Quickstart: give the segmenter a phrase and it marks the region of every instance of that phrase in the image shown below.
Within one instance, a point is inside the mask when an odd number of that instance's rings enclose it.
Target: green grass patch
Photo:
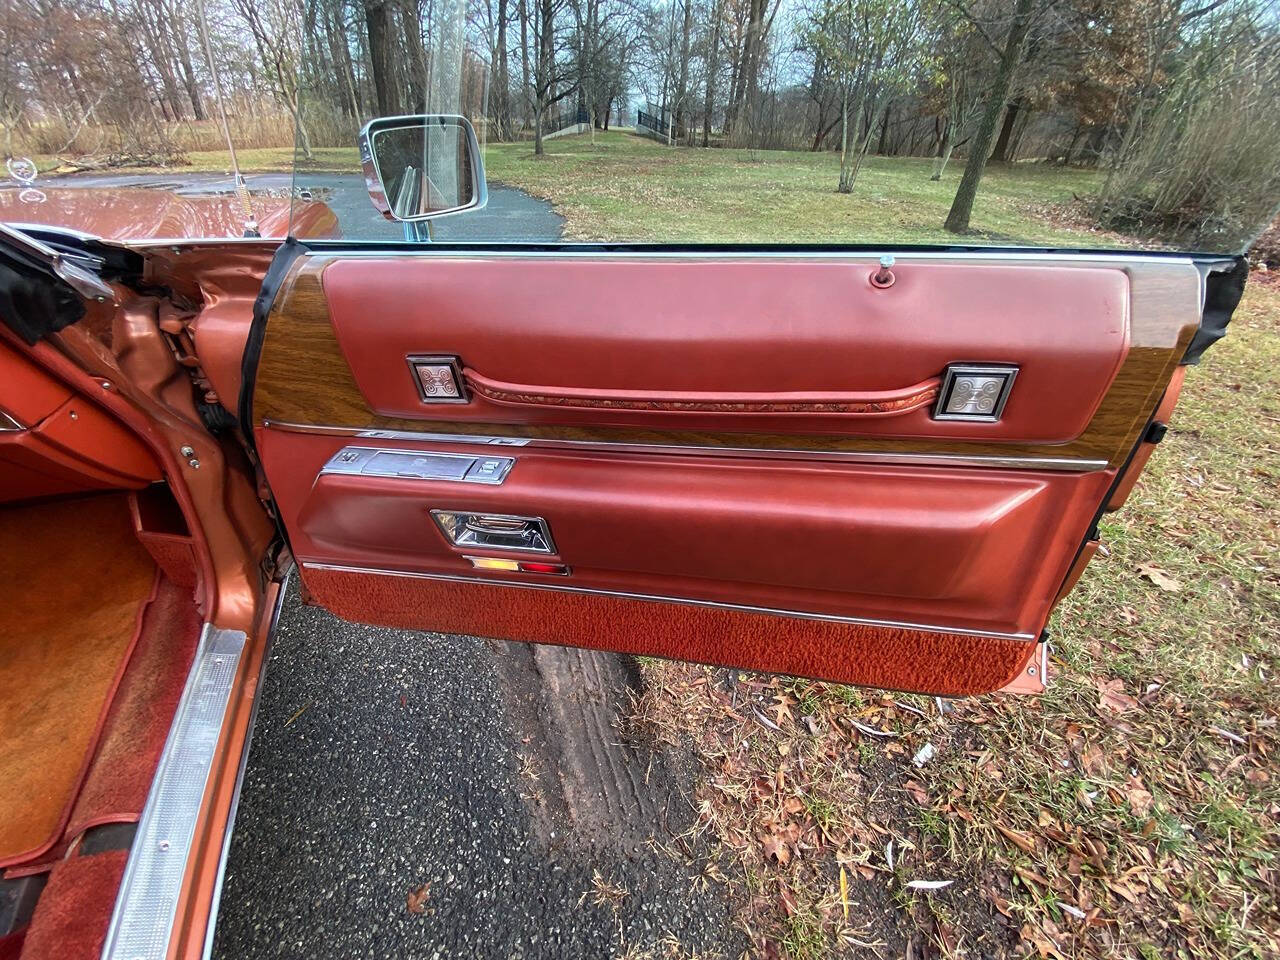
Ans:
[[[835,153],[669,147],[629,133],[614,131],[549,140],[543,157],[535,157],[530,143],[490,144],[485,153],[489,180],[517,187],[550,200],[567,219],[567,234],[573,239],[671,242],[954,243],[957,237],[941,229],[964,166],[952,163],[940,181],[930,181],[931,159],[869,157],[851,195],[835,193],[840,161]],[[1092,193],[1099,181],[1095,172],[1035,164],[992,166],[983,181],[973,216],[974,233],[969,242],[1099,246],[1119,239],[1053,219],[1076,197]]]

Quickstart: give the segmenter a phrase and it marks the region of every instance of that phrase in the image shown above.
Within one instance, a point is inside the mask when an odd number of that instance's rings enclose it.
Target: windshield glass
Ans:
[[[1244,251],[1271,227],[1261,252],[1274,251],[1280,185],[1280,0],[372,0],[183,0],[175,4],[17,1],[7,7],[0,35],[11,55],[1,64],[8,179],[0,191],[0,218],[125,237],[240,236],[247,226],[266,235],[381,241],[445,240],[908,245],[941,244]],[[390,171],[396,196],[362,164],[360,133],[372,120],[425,114],[460,115],[472,124],[489,191],[477,192],[459,132],[449,132],[453,187],[442,191],[423,158]],[[398,201],[435,213],[458,183],[468,187],[470,209],[415,226],[393,218],[388,207]],[[248,188],[237,196],[228,134]]]

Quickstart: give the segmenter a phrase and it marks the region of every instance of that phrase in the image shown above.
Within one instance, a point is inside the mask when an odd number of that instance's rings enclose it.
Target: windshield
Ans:
[[[0,195],[0,220],[64,224],[104,235],[233,236],[254,225],[265,234],[381,241],[619,242],[915,245],[924,244],[1245,251],[1274,223],[1280,201],[1280,18],[1275,0],[413,0],[196,0],[190,6],[90,5],[97,46],[71,43],[52,17],[16,23],[4,94],[10,178]],[[371,120],[424,114],[460,115],[473,126],[488,186],[485,206],[408,227],[378,208],[362,167],[359,134]],[[226,134],[234,144],[249,196],[237,198]],[[416,185],[415,202],[439,192]],[[83,83],[67,83],[68,62]]]

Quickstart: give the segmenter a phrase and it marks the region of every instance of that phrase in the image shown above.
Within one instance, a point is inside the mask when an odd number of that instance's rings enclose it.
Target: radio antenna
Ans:
[[[207,64],[214,81],[216,99],[222,129],[228,149],[234,178],[235,193],[240,202],[245,221],[244,230],[244,237],[259,237],[258,223],[254,214],[250,195],[239,165],[230,131],[225,104],[225,99],[219,72],[216,68],[213,59],[204,2],[197,0],[201,37]]]

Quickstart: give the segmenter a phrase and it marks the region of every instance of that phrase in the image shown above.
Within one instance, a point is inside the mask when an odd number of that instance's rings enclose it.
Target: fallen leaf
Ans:
[[[1117,713],[1122,713],[1138,707],[1138,701],[1133,697],[1125,693],[1123,689],[1123,681],[1118,678],[1106,681],[1096,680],[1095,685],[1099,693],[1101,708]]]
[[[1124,788],[1125,796],[1134,815],[1138,817],[1144,817],[1150,812],[1153,801],[1152,794],[1147,790],[1138,777],[1131,775]]]
[[[849,907],[847,874],[843,864],[840,868],[840,890],[844,921],[847,925],[849,918]]]
[[[765,856],[773,858],[780,866],[784,866],[791,860],[792,850],[787,834],[792,834],[798,838],[798,829],[789,824],[782,832],[777,830],[761,836],[760,840]]]
[[[798,908],[796,899],[794,893],[784,884],[781,888],[780,898],[783,909],[787,917],[794,916]]]
[[[1101,748],[1095,745],[1089,745],[1081,752],[1080,757],[1081,766],[1085,773],[1095,775],[1103,771],[1103,758],[1104,754]]]
[[[1022,938],[1032,943],[1041,958],[1054,958],[1054,960],[1065,960],[1052,939],[1044,930],[1038,929],[1030,924],[1025,924],[1021,930]]]
[[[996,823],[996,829],[1009,840],[1024,852],[1030,854],[1035,852],[1035,844],[1033,840],[1023,834],[1014,831]]]
[[[913,780],[907,780],[904,784],[905,789],[908,791],[917,804],[924,805],[929,802],[928,794],[925,788],[920,784]]]
[[[410,913],[417,914],[421,914],[425,912],[425,904],[428,898],[430,889],[430,882],[426,882],[419,887],[408,892],[407,897],[407,908]]]
[[[1158,588],[1166,592],[1179,592],[1184,587],[1182,583],[1160,568],[1150,564],[1139,564],[1136,569],[1140,576],[1148,580]]]
[[[775,716],[777,724],[781,725],[783,721],[792,719],[793,715],[790,706],[797,704],[796,700],[786,693],[781,693],[774,696],[775,705],[769,709]]]

